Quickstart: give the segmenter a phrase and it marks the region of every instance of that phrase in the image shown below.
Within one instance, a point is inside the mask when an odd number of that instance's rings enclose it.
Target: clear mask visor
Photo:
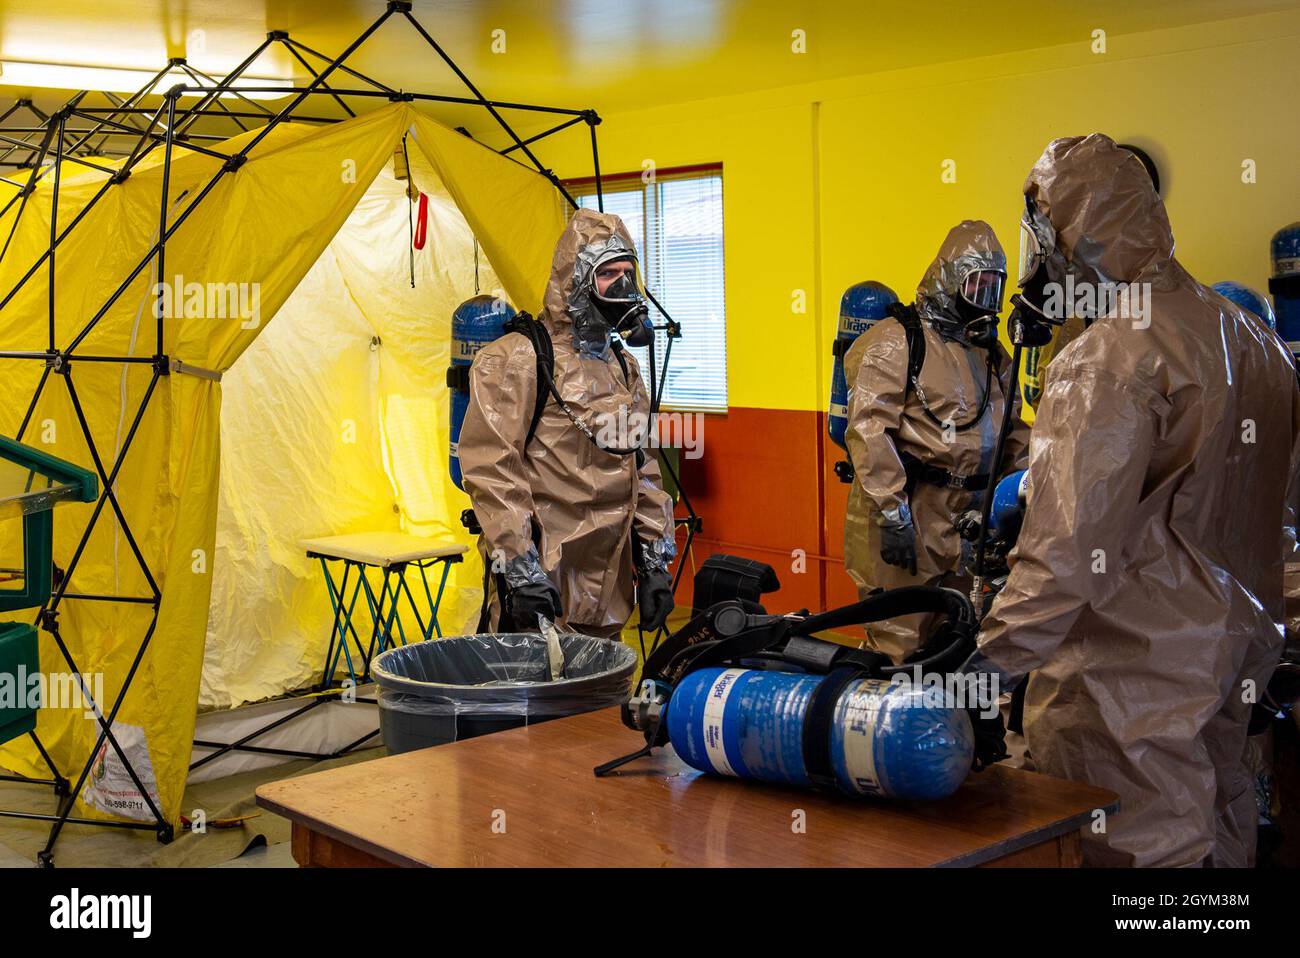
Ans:
[[[1001,309],[1006,277],[1002,270],[977,269],[969,272],[964,276],[959,288],[959,294],[965,302],[978,311],[990,314],[997,314]]]
[[[626,253],[610,255],[597,261],[592,270],[591,279],[591,293],[597,300],[612,305],[633,306],[643,302],[646,298],[636,259]]]
[[[1023,218],[1020,224],[1020,239],[1018,273],[1017,285],[1023,287],[1029,281],[1045,258],[1045,251],[1041,242],[1032,227],[1031,223]]]

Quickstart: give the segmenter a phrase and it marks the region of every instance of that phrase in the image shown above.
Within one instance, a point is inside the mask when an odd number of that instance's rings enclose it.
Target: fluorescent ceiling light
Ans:
[[[150,84],[159,71],[130,68],[100,67],[0,60],[0,85],[80,91],[85,90],[128,94],[133,93]],[[207,80],[197,80],[179,68],[174,68],[154,85],[151,92],[160,94],[179,84],[210,87]],[[243,87],[269,87],[288,88],[293,86],[292,80],[242,77],[232,83],[233,90]],[[243,93],[248,99],[273,100],[288,94],[274,92]],[[235,93],[223,93],[221,98],[235,98]],[[186,93],[186,97],[203,95],[198,93]]]

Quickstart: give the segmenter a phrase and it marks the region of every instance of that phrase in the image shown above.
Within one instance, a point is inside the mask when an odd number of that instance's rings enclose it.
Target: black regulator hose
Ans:
[[[982,619],[985,611],[983,603],[983,578],[988,529],[992,505],[1006,442],[1010,430],[1013,410],[1018,389],[1019,369],[1023,346],[1018,337],[1014,337],[1009,386],[1004,396],[1005,402],[1002,419],[995,448],[989,483],[985,490],[981,510],[970,598],[978,619]]]

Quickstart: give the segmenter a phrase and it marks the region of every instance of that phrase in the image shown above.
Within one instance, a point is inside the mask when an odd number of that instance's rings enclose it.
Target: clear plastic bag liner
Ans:
[[[621,642],[568,633],[559,635],[565,663],[562,679],[550,681],[546,639],[538,633],[507,633],[450,637],[394,648],[378,656],[371,670],[377,685],[379,708],[419,715],[516,715],[537,718],[575,714],[626,702],[630,692],[630,681],[637,664],[636,651]]]

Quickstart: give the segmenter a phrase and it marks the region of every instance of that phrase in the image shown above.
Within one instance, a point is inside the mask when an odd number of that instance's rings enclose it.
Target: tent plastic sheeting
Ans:
[[[407,133],[477,235],[511,302],[534,310],[541,300],[552,250],[567,215],[562,199],[547,179],[398,103],[326,128],[281,124],[256,145],[243,168],[220,179],[166,244],[166,283],[198,284],[205,289],[257,289],[257,316],[218,316],[174,304],[165,325],[164,353],[193,367],[224,373],[253,344],[330,244]],[[190,757],[215,566],[222,384],[200,376],[174,374],[161,378],[115,485],[120,504],[162,594],[158,621],[114,728],[146,785],[157,792],[165,817],[175,823]],[[123,182],[110,188],[58,248],[56,345],[65,349],[157,240],[163,172],[159,148]],[[150,366],[76,361],[72,379],[50,375],[24,439],[88,468],[93,465],[71,399],[71,382],[103,461],[110,470],[153,376]],[[118,695],[152,617],[148,605],[68,600],[60,606],[60,628],[78,665],[102,693],[105,712]],[[154,355],[155,260],[138,274],[77,349],[82,355]],[[74,572],[75,591],[148,597],[151,593],[125,532],[107,506]],[[49,247],[52,177],[45,176],[30,199],[0,266],[0,292],[8,292]],[[0,349],[42,351],[47,347],[48,285],[43,266],[0,313]],[[82,710],[45,708],[41,710],[39,732],[60,767],[79,769],[98,738],[98,724]],[[37,362],[0,359],[0,433],[15,433],[43,370]],[[172,219],[194,203],[223,160],[178,149],[171,165],[167,202]],[[146,818],[148,814],[111,800],[115,758],[110,750],[94,767],[78,813]],[[104,184],[105,173],[64,170],[59,195],[59,224],[70,223]],[[55,562],[66,569],[94,508],[69,507],[56,526]],[[0,765],[36,775],[35,754],[19,742],[0,750]],[[47,673],[67,668],[52,641],[43,636],[41,655]],[[259,134],[252,130],[215,148],[231,154]],[[8,554],[16,530],[0,529],[0,554]],[[241,582],[248,596],[268,587],[266,582]]]

